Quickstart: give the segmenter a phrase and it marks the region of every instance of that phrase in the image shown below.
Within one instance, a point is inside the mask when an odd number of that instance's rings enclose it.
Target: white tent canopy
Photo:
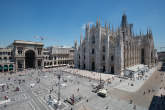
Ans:
[[[135,75],[137,73],[145,72],[148,68],[148,66],[146,65],[141,64],[133,66],[132,66],[125,69],[125,73],[124,71],[125,76]]]
[[[140,70],[142,70],[147,67],[149,67],[147,65],[139,64],[140,65],[136,65],[131,67],[126,68],[126,69],[131,71],[136,72]]]

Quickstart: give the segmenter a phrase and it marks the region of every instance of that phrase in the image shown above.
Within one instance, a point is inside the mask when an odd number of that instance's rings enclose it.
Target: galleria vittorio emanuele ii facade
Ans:
[[[35,68],[36,69],[50,68],[62,66],[73,66],[74,53],[74,49],[70,47],[54,46],[44,48],[44,44],[41,42],[26,41],[20,40],[13,40],[15,41],[8,46],[4,48],[0,48],[0,72],[7,72],[22,71],[22,70]]]
[[[81,34],[80,43],[79,47],[76,40],[75,43],[75,60],[74,58],[75,67],[77,68],[100,72],[108,73],[113,74],[121,74],[127,69],[131,67],[133,67],[137,65],[144,65],[148,67],[149,68],[154,67],[157,61],[157,53],[155,48],[154,47],[154,42],[152,33],[151,29],[147,29],[147,30],[146,34],[142,34],[141,31],[139,35],[134,35],[133,30],[133,24],[128,24],[126,14],[123,14],[121,24],[121,26],[116,29],[112,29],[114,28],[110,25],[105,23],[105,26],[101,26],[100,22],[100,18],[98,21],[97,19],[96,25],[93,24],[91,28],[88,23],[86,26],[85,33],[85,38]]]

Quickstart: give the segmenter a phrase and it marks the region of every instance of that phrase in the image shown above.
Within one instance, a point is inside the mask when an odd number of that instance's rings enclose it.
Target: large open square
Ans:
[[[101,97],[97,95],[97,93],[92,92],[94,86],[98,85],[100,82],[100,78],[93,79],[89,76],[84,76],[79,73],[86,72],[86,71],[71,68],[63,67],[58,68],[54,68],[41,70],[28,70],[21,72],[10,74],[9,73],[1,74],[1,78],[0,83],[1,84],[0,93],[1,93],[0,98],[0,106],[1,110],[20,110],[24,109],[31,110],[53,110],[56,108],[56,104],[58,100],[58,95],[60,98],[59,105],[58,105],[61,110],[103,110],[130,110],[134,109],[139,110],[147,110],[150,106],[150,104],[154,95],[158,94],[160,87],[164,89],[164,73],[156,70],[149,71],[146,75],[148,74],[148,78],[145,76],[141,80],[135,79],[135,82],[129,79],[124,79],[114,75],[108,75],[110,78],[110,83],[108,79],[104,81],[104,87],[108,92],[106,97]],[[101,73],[94,73],[89,72],[88,74],[94,74],[96,75]],[[58,77],[60,73],[60,84]],[[74,103],[71,99],[75,98]],[[102,76],[107,75],[102,73],[101,72]],[[131,86],[131,83],[135,85]],[[139,83],[143,83],[140,86]],[[134,91],[130,90],[133,89]],[[130,83],[130,85],[127,84]],[[19,90],[16,89],[19,88]]]

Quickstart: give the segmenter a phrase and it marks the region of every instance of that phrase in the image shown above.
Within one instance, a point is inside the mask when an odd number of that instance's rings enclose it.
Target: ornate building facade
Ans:
[[[69,47],[57,46],[50,46],[52,47],[45,48],[44,51],[44,67],[55,67],[68,65],[73,66],[74,62],[74,48]]]
[[[43,43],[39,42],[24,41],[20,40],[15,40],[11,45],[5,48],[1,48],[0,51],[0,72],[16,71],[23,70],[29,68],[43,68],[44,63],[43,58]]]
[[[101,27],[100,20],[97,20],[96,25],[92,25],[92,27],[90,27],[88,23],[88,25],[86,25],[85,34],[85,38],[81,34],[80,43],[79,47],[76,40],[75,43],[75,56],[74,60],[76,68],[85,69],[89,70],[114,74],[122,74],[123,72],[126,68],[140,64],[148,65],[148,67],[151,67],[155,65],[156,61],[156,50],[154,47],[154,42],[152,32],[150,29],[147,29],[147,33],[145,35],[141,33],[140,34],[135,36],[133,33],[133,24],[128,24],[127,20],[127,16],[123,13],[121,24],[122,25],[115,30],[114,30],[112,26],[105,24],[105,27]]]
[[[27,68],[43,68],[43,48],[44,44],[40,42],[23,41],[19,40],[15,40],[13,43],[13,55],[15,63],[15,66],[16,70],[23,70]]]
[[[35,68],[40,69],[42,68],[64,66],[68,65],[69,66],[73,66],[74,64],[74,48],[68,47],[57,46],[53,46],[46,48],[44,48],[44,44],[40,42],[36,42],[19,40],[15,40],[13,43],[5,48],[0,48],[0,72],[18,71],[30,68]]]
[[[14,71],[15,69],[14,64],[14,60],[12,56],[13,56],[13,53],[11,48],[0,48],[0,72]]]

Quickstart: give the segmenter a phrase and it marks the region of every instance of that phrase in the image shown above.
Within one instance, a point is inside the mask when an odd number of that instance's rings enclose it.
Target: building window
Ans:
[[[22,55],[23,51],[23,48],[18,48],[18,54],[21,55]]]
[[[115,60],[114,59],[113,55],[112,57],[111,55],[111,61]]]
[[[92,44],[95,44],[95,36],[93,34],[92,39]]]
[[[103,46],[103,52],[105,52],[105,46]]]
[[[94,54],[94,49],[92,49],[92,54]]]
[[[8,52],[8,55],[11,55],[11,52]]]
[[[52,58],[53,57],[49,56],[49,60],[52,60]]]
[[[9,57],[10,60],[12,60],[12,57]]]
[[[105,55],[103,55],[102,60],[105,61]]]
[[[114,66],[111,66],[111,74],[114,74]]]
[[[95,62],[92,62],[92,71],[95,71]]]
[[[83,66],[84,70],[86,67],[85,63]]]
[[[145,54],[144,48],[142,48],[141,51],[141,64],[142,64],[146,63],[144,62],[145,60],[144,61],[145,56],[144,58]]]
[[[38,60],[38,67],[41,67],[41,60]]]
[[[18,54],[22,55],[20,54],[22,54],[22,50],[18,50]]]
[[[21,62],[22,61],[18,61],[18,68],[22,68],[23,66]]]
[[[0,59],[1,60],[2,60],[1,56]]]
[[[105,65],[103,65],[103,72],[105,72]]]
[[[7,60],[7,57],[4,57],[4,60]]]
[[[42,49],[40,48],[38,48],[38,55],[42,55],[41,54]]]

